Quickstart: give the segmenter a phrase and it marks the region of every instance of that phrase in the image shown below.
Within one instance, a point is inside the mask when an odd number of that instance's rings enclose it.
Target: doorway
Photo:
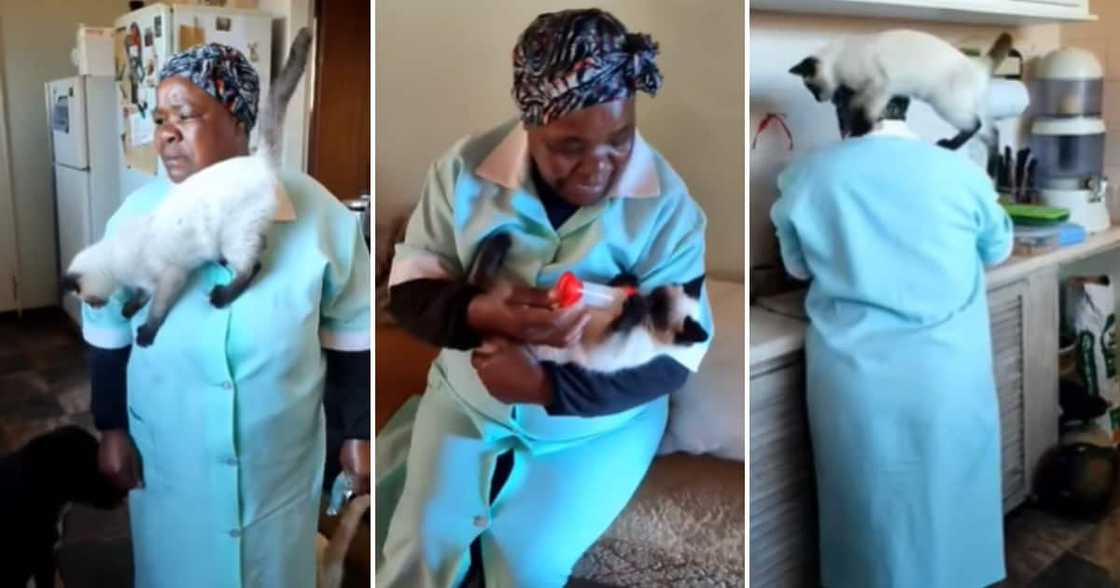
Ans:
[[[371,3],[365,0],[320,0],[315,3],[316,31],[316,70],[308,148],[308,172],[340,199],[349,200],[370,192],[370,31]]]

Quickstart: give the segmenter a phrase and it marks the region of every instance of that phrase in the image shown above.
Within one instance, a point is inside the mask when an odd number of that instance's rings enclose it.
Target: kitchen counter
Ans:
[[[749,336],[750,340],[750,363],[752,367],[797,351],[803,348],[806,323],[793,317],[783,316],[759,306],[752,306],[750,312]]]
[[[1013,256],[1007,261],[1000,265],[990,269],[987,273],[987,284],[989,288],[997,287],[1021,278],[1040,269],[1067,264],[1082,260],[1120,247],[1120,226],[1114,226],[1108,230],[1090,236],[1082,243],[1057,249],[1053,251],[1033,256]]]
[[[803,302],[803,291],[763,299],[750,307],[750,365],[754,367],[763,363],[800,350],[804,342],[806,323],[801,317],[804,313],[799,307]],[[1023,278],[1037,271],[1076,262],[1120,247],[1120,226],[1115,226],[1105,231],[1091,236],[1083,243],[1032,256],[1013,256],[1006,262],[987,271],[987,287],[991,290]]]

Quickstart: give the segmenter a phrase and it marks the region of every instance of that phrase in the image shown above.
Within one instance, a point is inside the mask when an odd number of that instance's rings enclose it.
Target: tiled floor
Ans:
[[[20,319],[10,314],[0,315],[0,453],[6,453],[38,434],[63,424],[75,423],[92,428],[85,350],[69,320],[58,311],[32,311]],[[1011,514],[1006,521],[1008,578],[1000,588],[1120,588],[1120,490],[1111,515],[1098,525],[1069,521],[1026,506]],[[68,514],[66,536],[60,559],[81,571],[81,578],[66,579],[68,588],[87,586],[107,587],[130,585],[130,554],[127,548],[127,514],[124,509],[107,513],[75,508]]]

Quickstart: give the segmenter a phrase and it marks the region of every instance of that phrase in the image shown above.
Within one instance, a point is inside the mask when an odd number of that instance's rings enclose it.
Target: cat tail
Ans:
[[[344,507],[342,515],[329,541],[321,551],[321,559],[318,564],[320,572],[318,583],[322,588],[336,588],[341,584],[343,563],[350,546],[360,526],[363,517],[370,507],[371,498],[368,493],[354,498]]]
[[[1013,39],[1009,33],[1003,32],[997,39],[990,49],[984,60],[989,74],[994,73],[1007,58],[1012,48]]]
[[[260,151],[274,166],[279,166],[282,150],[284,121],[288,104],[303,74],[309,57],[312,39],[309,29],[305,27],[300,29],[292,43],[287,61],[278,76],[272,81],[267,98],[262,109],[260,133],[261,140]]]

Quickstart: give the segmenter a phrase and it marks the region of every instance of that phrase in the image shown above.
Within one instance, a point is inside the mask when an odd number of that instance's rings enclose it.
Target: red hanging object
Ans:
[[[789,144],[788,148],[791,152],[794,148],[794,140],[791,132],[784,119],[784,115],[779,113],[767,113],[760,122],[751,144],[751,149],[755,150],[760,135],[769,127],[772,122],[777,121],[784,131],[788,139]]]

